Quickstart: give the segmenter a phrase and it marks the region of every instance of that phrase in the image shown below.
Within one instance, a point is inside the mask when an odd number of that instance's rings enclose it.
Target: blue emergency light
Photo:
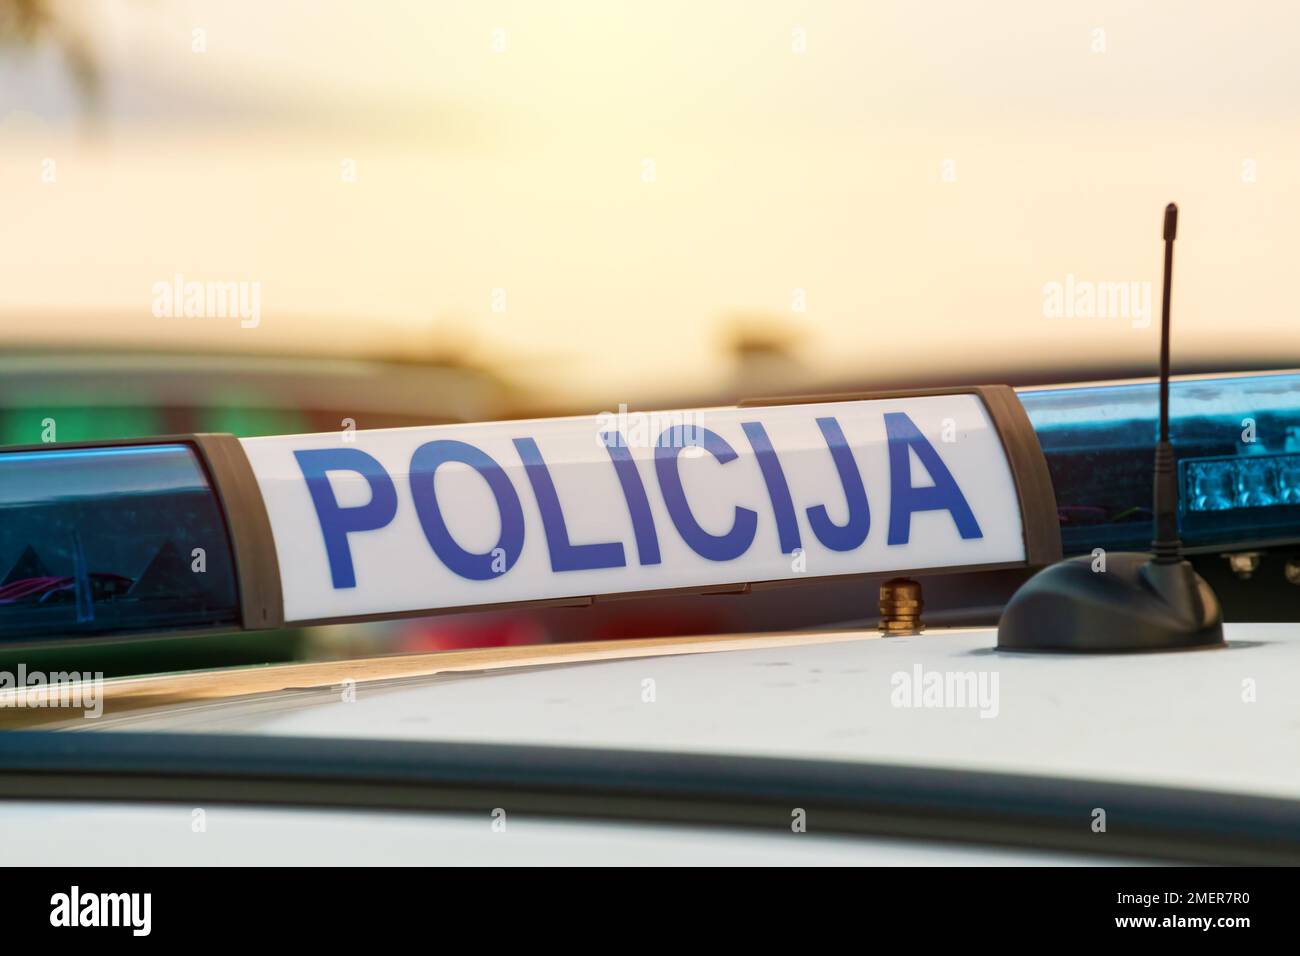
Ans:
[[[195,452],[183,444],[7,453],[0,460],[0,510],[7,570],[0,582],[0,630],[33,635],[75,635],[181,626],[230,626],[238,623],[234,578],[222,515]]]
[[[1177,450],[1180,491],[1179,529],[1185,550],[1192,553],[1300,542],[1300,372],[1179,379],[1170,383],[1170,439]],[[1032,422],[1050,469],[1060,517],[1064,553],[1085,554],[1095,549],[1128,550],[1147,548],[1151,537],[1152,448],[1156,438],[1159,395],[1156,381],[1110,385],[1020,390],[1017,394]]]
[[[275,616],[263,599],[268,586],[278,587],[273,574],[249,547],[257,516],[230,498],[253,483],[232,436],[188,436],[175,439],[38,446],[0,451],[0,639],[78,638],[129,633],[221,631]],[[242,552],[244,579],[237,572],[236,559]],[[255,574],[264,575],[265,581],[244,580]]]

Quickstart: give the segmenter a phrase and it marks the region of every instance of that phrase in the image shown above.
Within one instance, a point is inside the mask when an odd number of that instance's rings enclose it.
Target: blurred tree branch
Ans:
[[[92,44],[67,14],[65,5],[52,0],[0,0],[0,47],[12,45],[25,48],[34,48],[45,42],[51,42],[58,48],[86,105],[91,108],[96,107],[101,87],[101,74],[98,61]]]

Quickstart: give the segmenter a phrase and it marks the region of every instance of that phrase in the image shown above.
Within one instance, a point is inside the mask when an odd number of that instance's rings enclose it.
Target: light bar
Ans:
[[[1178,379],[1170,383],[1170,434],[1180,466],[1180,536],[1187,551],[1218,551],[1300,542],[1300,481],[1295,470],[1300,454],[1300,372]],[[1152,460],[1149,451],[1156,438],[1158,398],[1156,382],[1021,390],[1017,394],[1034,426],[1049,467],[1060,513],[1064,553],[1085,554],[1095,550],[1147,550],[1151,541]]]
[[[0,636],[239,625],[254,628],[536,603],[588,603],[594,599],[671,592],[711,592],[843,575],[983,569],[1045,564],[1060,556],[1059,528],[1046,464],[1024,411],[1008,387],[849,396],[697,410],[253,438],[202,436],[63,451],[60,446],[0,453],[0,509],[21,508],[22,521],[0,524],[0,561],[17,565],[10,618],[0,604]],[[34,617],[42,575],[25,548],[59,564],[62,614]],[[198,548],[206,553],[206,578],[177,566]],[[152,467],[98,469],[88,462],[149,462]],[[72,500],[64,493],[76,472]]]
[[[72,637],[116,632],[237,625],[239,620],[231,553],[222,515],[196,451],[185,443],[0,453],[0,635]]]

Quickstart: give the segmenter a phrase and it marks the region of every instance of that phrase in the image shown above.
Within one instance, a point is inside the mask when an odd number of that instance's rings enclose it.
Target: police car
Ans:
[[[1158,381],[1017,391],[1004,386],[799,398],[640,416],[597,416],[237,439],[220,433],[0,450],[0,627],[7,642],[92,641],[166,632],[211,633],[521,605],[565,605],[784,588],[794,602],[805,580],[882,576],[877,627],[491,649],[121,678],[39,673],[0,674],[0,703],[14,724],[85,733],[17,732],[0,737],[0,783],[9,863],[56,858],[83,863],[1061,863],[1098,862],[1297,863],[1300,859],[1300,763],[1292,749],[1300,649],[1293,624],[1225,620],[1204,556],[1250,575],[1282,561],[1291,587],[1300,533],[1300,371],[1169,380],[1168,276],[1177,210],[1168,208],[1161,376]],[[926,628],[926,581],[992,571],[1023,573],[995,628]]]
[[[11,733],[0,739],[9,860],[34,862],[56,852],[89,863],[328,862],[343,839],[354,862],[1030,863],[1096,861],[1294,862],[1300,854],[1300,765],[1286,752],[1298,659],[1292,624],[1236,624],[1162,653],[1124,654],[1118,625],[1072,637],[1066,597],[1031,628],[925,628],[923,588],[932,575],[1052,565],[1065,551],[1107,582],[1128,543],[1150,533],[1150,510],[1115,513],[1152,475],[1132,458],[1153,436],[1155,383],[1016,391],[1000,387],[794,401],[663,414],[657,431],[629,435],[616,419],[593,417],[243,439],[211,435],[3,451],[0,620],[7,641],[92,640],[166,631],[203,633],[537,602],[573,604],[784,586],[795,602],[804,579],[887,573],[880,628],[496,649],[70,683],[28,679],[0,690],[17,722],[92,733]],[[1291,554],[1300,535],[1293,426],[1300,406],[1300,373],[1175,380],[1172,389],[1184,549]],[[1243,414],[1257,421],[1258,447],[1232,452]],[[1101,518],[1075,523],[1070,509],[1088,504]]]

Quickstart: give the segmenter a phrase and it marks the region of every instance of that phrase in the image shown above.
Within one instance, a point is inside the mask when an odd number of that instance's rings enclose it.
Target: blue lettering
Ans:
[[[828,446],[844,492],[848,508],[848,519],[844,525],[837,525],[830,518],[825,505],[810,507],[807,512],[811,527],[818,540],[826,547],[841,552],[854,550],[864,542],[870,529],[870,510],[866,491],[853,453],[836,419],[832,417],[817,418],[817,423]]]
[[[800,547],[801,542],[797,519],[787,481],[782,466],[763,425],[758,422],[744,422],[742,427],[756,455],[774,512],[778,531],[779,543],[782,553],[789,554]]]
[[[574,545],[570,543],[565,520],[552,477],[535,440],[531,438],[521,438],[514,441],[537,500],[548,545],[552,569],[556,572],[622,567],[626,564],[623,545],[617,542],[596,544]]]
[[[487,580],[498,576],[513,567],[523,548],[525,525],[519,498],[507,474],[490,456],[473,445],[453,440],[435,440],[419,446],[412,455],[409,480],[418,518],[431,547],[447,567],[459,576],[472,580]],[[501,530],[496,547],[485,553],[477,554],[463,549],[450,534],[437,498],[434,480],[437,468],[446,462],[459,462],[474,468],[485,480],[495,499],[500,516]]]
[[[884,417],[888,441],[891,487],[891,507],[888,540],[889,545],[909,543],[911,514],[918,511],[948,510],[962,539],[982,538],[982,532],[964,496],[936,451],[905,413],[886,413]],[[911,485],[910,452],[914,452],[935,483],[931,486],[915,487]]]
[[[725,535],[709,534],[698,524],[687,501],[678,468],[678,456],[685,444],[686,427],[678,425],[665,430],[658,439],[655,451],[655,466],[665,503],[676,528],[687,545],[699,555],[712,561],[726,561],[741,556],[754,540],[758,515],[751,509],[735,507],[733,526]],[[722,465],[735,459],[738,455],[723,438],[709,429],[691,426],[694,443],[700,445]]]
[[[640,565],[660,564],[661,558],[653,517],[645,488],[638,469],[621,433],[616,431],[601,434],[603,441],[617,473],[632,522]]]
[[[348,540],[348,533],[376,530],[389,524],[396,514],[397,498],[393,481],[380,462],[370,455],[355,448],[297,450],[294,455],[303,474],[316,511],[326,549],[333,587],[337,589],[356,587],[355,572]],[[371,498],[365,505],[344,508],[340,507],[328,479],[329,471],[350,471],[361,475],[368,482]]]

